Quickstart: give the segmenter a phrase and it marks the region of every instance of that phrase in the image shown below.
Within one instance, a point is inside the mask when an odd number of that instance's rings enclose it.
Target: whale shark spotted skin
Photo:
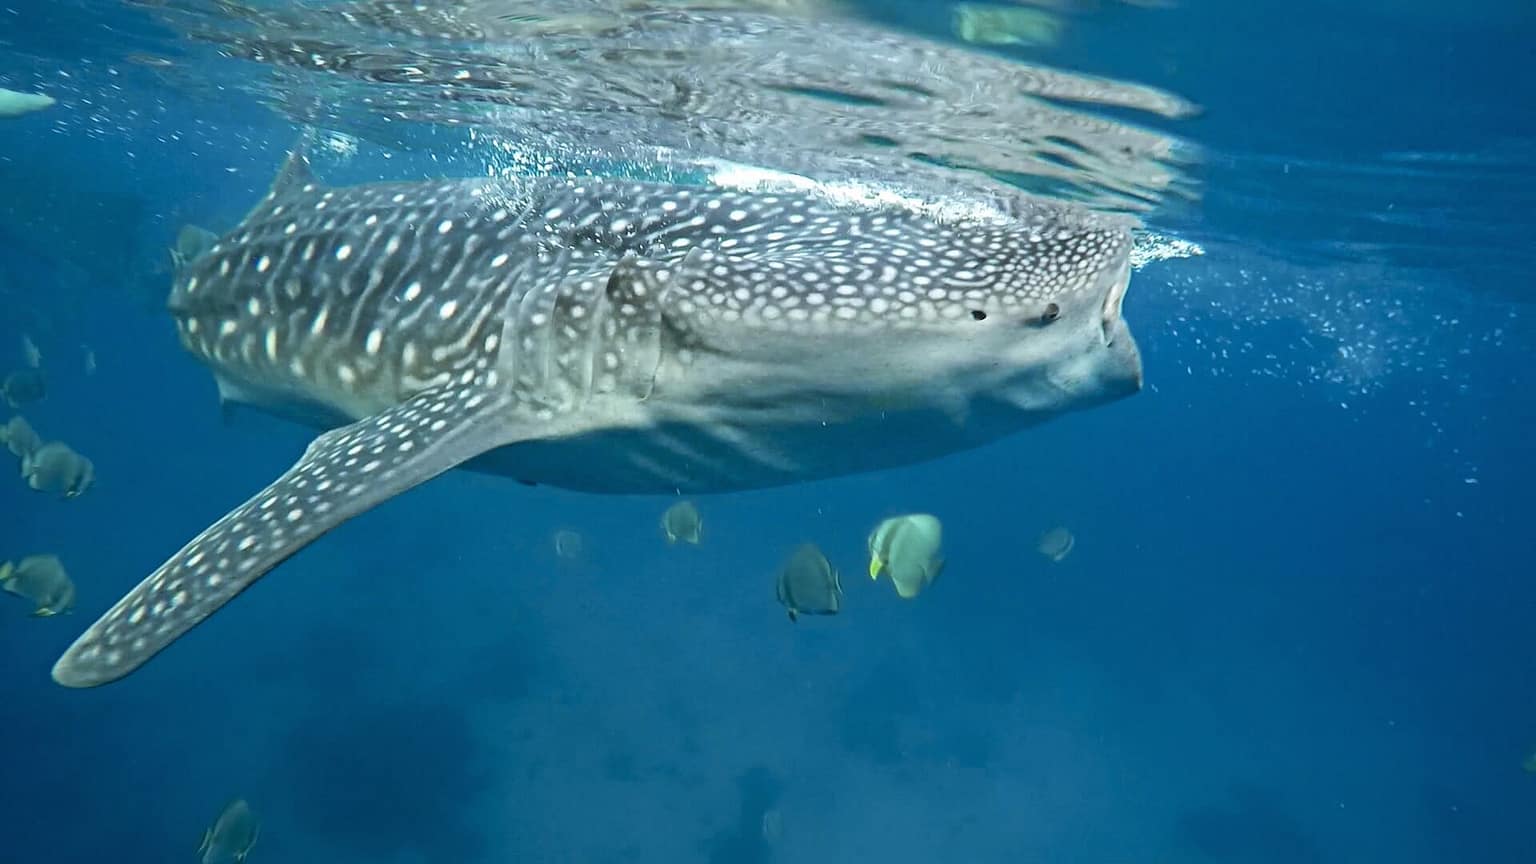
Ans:
[[[127,675],[295,552],[353,516],[457,466],[573,489],[604,493],[707,493],[779,485],[918,462],[979,445],[1055,416],[1122,398],[1141,388],[1140,356],[1121,314],[1132,244],[1129,228],[1067,205],[1047,204],[1008,216],[942,217],[893,203],[852,203],[808,189],[754,191],[597,178],[475,179],[328,187],[313,178],[301,148],[292,154],[267,195],[228,235],[178,267],[168,303],[183,345],[213,371],[222,400],[245,403],[325,429],[287,472],[197,536],[102,616],[59,658],[52,676],[66,687],[97,686]]]

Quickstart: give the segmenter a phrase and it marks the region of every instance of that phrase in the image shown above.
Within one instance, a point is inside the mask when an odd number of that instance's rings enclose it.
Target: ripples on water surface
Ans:
[[[469,0],[455,3],[366,2],[240,3],[206,0],[131,0],[121,5],[52,3],[48,16],[81,22],[41,39],[7,46],[33,69],[9,83],[43,89],[65,100],[50,118],[57,132],[117,139],[133,156],[152,160],[151,141],[191,159],[240,139],[269,156],[283,137],[241,107],[261,102],[292,121],[329,130],[324,142],[339,160],[372,145],[390,155],[429,154],[428,171],[439,173],[631,171],[680,179],[761,182],[745,165],[858,186],[858,195],[885,194],[952,206],[1008,210],[1033,193],[1137,217],[1154,230],[1141,239],[1140,258],[1180,257],[1219,247],[1219,262],[1203,267],[1173,265],[1141,281],[1132,303],[1168,303],[1183,321],[1199,321],[1217,369],[1340,384],[1345,393],[1370,391],[1394,368],[1421,380],[1430,338],[1458,340],[1466,350],[1501,344],[1511,323],[1455,284],[1529,272],[1532,256],[1521,225],[1504,217],[1502,203],[1536,199],[1531,147],[1495,141],[1474,152],[1381,151],[1365,162],[1197,146],[1200,107],[1176,90],[1072,70],[1075,44],[1093,44],[1093,35],[1146,28],[1150,44],[1177,37],[1185,11],[1170,3],[1051,2],[1029,7],[1058,23],[1044,46],[972,46],[955,37],[950,7],[780,0]],[[80,237],[44,237],[70,258],[97,261],[101,275],[150,270],[144,294],[165,277],[157,258],[180,220],[210,215],[142,212],[134,220],[154,227],[83,256]],[[1279,323],[1297,336],[1293,356],[1245,355],[1244,328]],[[40,207],[21,214],[14,198],[10,222],[33,221],[44,236],[71,221]],[[103,216],[137,206],[124,189],[96,190]],[[1155,78],[1181,62],[1140,47],[1140,73]],[[1265,106],[1253,104],[1251,123],[1264,123]],[[1429,370],[1454,389],[1453,371]]]
[[[1169,194],[1188,194],[1182,145],[1173,137],[1095,114],[1093,108],[1111,106],[1144,115],[1179,118],[1194,110],[1186,100],[1154,88],[1060,71],[875,27],[826,4],[807,2],[605,2],[601,0],[488,1],[451,4],[372,2],[304,6],[244,7],[233,4],[142,4],[189,41],[176,55],[137,52],[127,59],[157,69],[165,80],[181,87],[212,85],[198,48],[269,66],[270,78],[230,64],[220,85],[274,101],[291,117],[388,144],[400,143],[418,123],[470,129],[495,169],[550,170],[617,161],[687,172],[706,157],[834,179],[856,177],[943,198],[966,186],[981,194],[1009,196],[1009,188],[988,175],[1105,209],[1146,210]]]

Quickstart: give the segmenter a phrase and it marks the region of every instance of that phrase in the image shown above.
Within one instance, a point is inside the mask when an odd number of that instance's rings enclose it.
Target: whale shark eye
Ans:
[[[1056,302],[1050,302],[1044,309],[1040,317],[1041,323],[1046,324],[1050,323],[1058,319],[1060,314],[1060,307]]]
[[[981,321],[987,319],[987,314],[984,310],[978,309],[973,309],[969,311],[972,318],[977,321]]]

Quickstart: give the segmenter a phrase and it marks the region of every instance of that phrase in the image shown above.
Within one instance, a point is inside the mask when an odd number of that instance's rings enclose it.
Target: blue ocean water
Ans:
[[[20,599],[0,605],[0,861],[195,861],[198,841],[229,798],[247,798],[264,822],[252,861],[419,862],[1238,862],[1536,862],[1536,706],[1536,607],[1531,286],[1536,267],[1536,79],[1526,67],[1536,16],[1529,2],[1184,2],[1168,9],[1106,2],[1075,17],[1057,45],[992,49],[999,55],[1167,89],[1201,106],[1196,116],[1146,122],[1198,148],[1199,198],[1143,214],[1151,229],[1201,244],[1203,256],[1150,263],[1134,276],[1125,311],[1142,349],[1148,388],[1134,397],[927,464],[777,489],[699,498],[706,538],[699,547],[667,546],[657,523],[668,498],[587,495],[452,472],[327,534],[129,679],[98,690],[66,690],[49,681],[49,666],[88,623],[183,543],[292,463],[313,432],[249,410],[224,423],[209,374],[181,349],[160,304],[170,282],[162,254],[182,222],[230,225],[259,198],[298,131],[267,102],[228,87],[216,57],[195,54],[206,90],[124,57],[179,45],[139,5],[0,2],[0,87],[55,93],[58,106],[0,122],[0,368],[20,368],[22,333],[42,351],[50,392],[26,417],[95,461],[98,484],[69,502],[0,482],[0,560],[53,551],[80,587],[75,615],[33,620]],[[865,578],[865,536],[880,518],[916,510],[945,520],[945,575],[913,602]],[[843,575],[843,613],[790,625],[774,598],[774,571],[800,540],[819,542]],[[396,152],[367,141],[339,170],[349,180],[474,172],[460,136],[427,132]],[[864,3],[861,14],[891,26],[950,40],[947,5]],[[1037,535],[1059,525],[1077,537],[1071,556],[1054,565],[1034,550]],[[550,538],[561,528],[583,535],[581,560],[557,559]]]

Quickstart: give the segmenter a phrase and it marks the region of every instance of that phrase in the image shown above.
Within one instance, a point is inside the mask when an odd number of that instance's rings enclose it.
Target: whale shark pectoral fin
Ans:
[[[94,687],[124,677],[239,594],[275,566],[339,524],[490,449],[539,435],[527,434],[534,425],[512,395],[471,386],[434,388],[375,416],[323,434],[311,443],[300,460],[270,485],[206,529],[110,609],[69,647],[53,668],[53,680],[67,687]]]
[[[182,227],[178,233],[176,244],[170,251],[174,269],[179,270],[204,255],[219,242],[219,236],[210,230],[189,224]]]

